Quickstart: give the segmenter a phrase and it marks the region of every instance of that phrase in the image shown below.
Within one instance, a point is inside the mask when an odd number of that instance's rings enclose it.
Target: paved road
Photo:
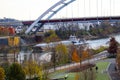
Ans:
[[[109,80],[120,80],[120,76],[116,70],[115,67],[115,62],[116,64],[115,59],[116,58],[108,58],[110,59],[99,60],[105,62],[110,62],[110,64],[108,68],[108,72],[111,79]]]
[[[120,80],[120,76],[116,70],[115,67],[115,59],[112,59],[111,63],[108,69],[109,74],[111,78],[111,80]]]

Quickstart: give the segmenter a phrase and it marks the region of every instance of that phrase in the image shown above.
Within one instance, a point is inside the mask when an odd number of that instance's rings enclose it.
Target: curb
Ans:
[[[112,79],[108,70],[111,64],[111,62],[110,62],[106,70],[110,80],[112,80]]]

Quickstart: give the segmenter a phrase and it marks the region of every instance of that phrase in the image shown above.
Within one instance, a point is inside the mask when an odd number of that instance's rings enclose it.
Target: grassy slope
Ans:
[[[98,72],[96,72],[96,80],[109,80],[109,77],[106,71],[107,68],[109,64],[108,62],[97,62],[96,64],[98,67]],[[77,80],[75,79],[77,74],[77,77],[78,76],[82,74],[83,73],[78,74],[79,73],[65,73],[65,72],[63,69],[62,71],[58,71],[54,73],[50,74],[50,76],[48,77],[53,78],[64,78],[65,75],[68,74],[68,78],[65,80]]]
[[[110,80],[108,75],[106,71],[107,68],[109,64],[108,62],[98,62],[97,64],[98,68],[97,79],[95,80]]]

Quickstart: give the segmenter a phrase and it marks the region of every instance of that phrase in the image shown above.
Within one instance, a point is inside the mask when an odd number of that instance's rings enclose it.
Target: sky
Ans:
[[[77,0],[75,1],[60,11],[55,15],[54,14],[53,18],[65,18],[82,17],[89,17],[106,16],[120,16],[120,0]],[[13,18],[19,20],[36,20],[40,15],[57,2],[60,0],[0,0],[0,18],[5,18],[3,17],[9,18]]]

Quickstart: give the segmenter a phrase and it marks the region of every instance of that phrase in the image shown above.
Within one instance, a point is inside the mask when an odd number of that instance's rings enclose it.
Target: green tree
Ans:
[[[0,69],[0,80],[4,80],[5,76],[5,72],[3,68],[1,66]]]
[[[13,63],[13,65],[12,63],[8,69],[8,72],[6,76],[8,77],[8,80],[25,80],[26,76],[25,77],[25,73],[21,65],[17,63]]]
[[[68,62],[68,51],[67,47],[63,44],[58,44],[55,48],[57,57],[58,63],[62,63],[60,64]]]

